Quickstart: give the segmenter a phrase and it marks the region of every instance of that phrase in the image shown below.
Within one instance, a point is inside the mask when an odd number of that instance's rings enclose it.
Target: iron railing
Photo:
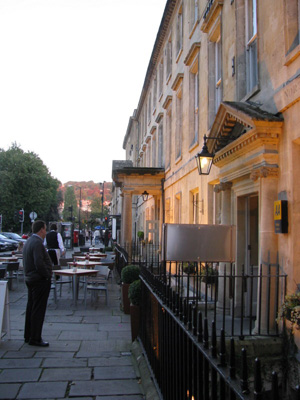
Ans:
[[[225,265],[219,270],[209,263],[197,263],[189,264],[193,271],[185,274],[186,263],[168,262],[160,264],[160,268],[143,268],[143,275],[153,290],[164,303],[168,299],[172,298],[176,312],[183,313],[183,307],[196,306],[198,311],[202,311],[203,315],[209,322],[215,321],[218,331],[222,328],[227,336],[238,336],[242,339],[245,335],[250,336],[267,336],[278,335],[278,327],[276,319],[280,305],[284,300],[286,289],[286,275],[280,272],[280,266],[273,267],[269,265],[264,269],[262,265],[257,271],[253,267],[246,273],[243,266],[238,274],[233,264]]]
[[[217,330],[217,324],[213,320],[209,327],[208,318],[203,316],[203,312],[199,310],[197,303],[187,302],[187,296],[183,299],[158,276],[143,267],[141,276],[142,284],[142,294],[139,339],[161,396],[165,400],[207,400],[228,399],[232,400],[241,399],[267,399],[271,400],[284,399],[282,383],[279,384],[277,372],[271,370],[269,382],[263,382],[260,361],[257,357],[254,362],[250,362],[247,356],[247,351],[244,347],[240,354],[236,354],[236,343],[234,338],[226,339],[224,328]],[[300,396],[300,388],[296,387],[297,396]]]

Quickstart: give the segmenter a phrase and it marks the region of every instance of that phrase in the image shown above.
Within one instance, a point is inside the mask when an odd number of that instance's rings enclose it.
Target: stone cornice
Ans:
[[[188,66],[190,66],[193,62],[197,54],[199,53],[201,44],[200,42],[194,42],[191,46],[184,60],[184,64]]]
[[[206,33],[208,33],[218,17],[219,17],[221,10],[223,6],[223,0],[212,0],[214,1],[209,0],[205,9],[203,16],[203,22],[201,26],[201,30]]]
[[[173,89],[171,90],[177,91],[179,87],[182,83],[184,75],[183,73],[178,73],[171,87]]]

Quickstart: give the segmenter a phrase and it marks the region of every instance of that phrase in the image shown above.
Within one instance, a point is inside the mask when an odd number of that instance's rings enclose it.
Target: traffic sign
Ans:
[[[32,222],[37,218],[37,213],[33,211],[29,214],[29,216]]]

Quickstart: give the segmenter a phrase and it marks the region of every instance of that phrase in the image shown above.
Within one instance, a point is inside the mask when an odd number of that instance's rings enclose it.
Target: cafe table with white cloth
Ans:
[[[97,264],[98,266],[101,262],[101,260],[97,260],[91,261],[92,260],[78,261],[76,259],[76,265],[74,265],[74,262],[68,262],[69,269],[77,266],[78,268],[89,269],[94,269]]]
[[[73,300],[75,305],[77,304],[78,296],[79,277],[92,275],[96,275],[97,273],[98,272],[92,269],[88,269],[78,268],[78,264],[77,267],[73,267],[69,269],[52,270],[54,275],[63,276],[70,276],[72,277],[73,295]]]
[[[86,261],[84,260],[93,261],[98,261],[102,259],[104,257],[98,256],[89,256],[88,258],[84,256],[73,256],[74,260],[79,261]]]

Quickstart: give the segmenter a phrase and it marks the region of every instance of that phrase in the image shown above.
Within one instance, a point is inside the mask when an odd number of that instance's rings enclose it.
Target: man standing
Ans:
[[[43,243],[46,235],[46,225],[44,221],[38,220],[32,224],[32,235],[26,242],[23,251],[23,259],[25,280],[28,291],[28,297],[26,313],[24,336],[25,342],[30,345],[43,347],[50,346],[48,342],[43,341],[41,334],[49,295],[51,287],[52,263]]]
[[[50,227],[50,232],[47,233],[45,238],[44,243],[48,250],[48,252],[52,261],[54,265],[59,265],[59,261],[61,256],[65,255],[65,251],[63,242],[61,234],[57,232],[57,225],[53,222]]]

